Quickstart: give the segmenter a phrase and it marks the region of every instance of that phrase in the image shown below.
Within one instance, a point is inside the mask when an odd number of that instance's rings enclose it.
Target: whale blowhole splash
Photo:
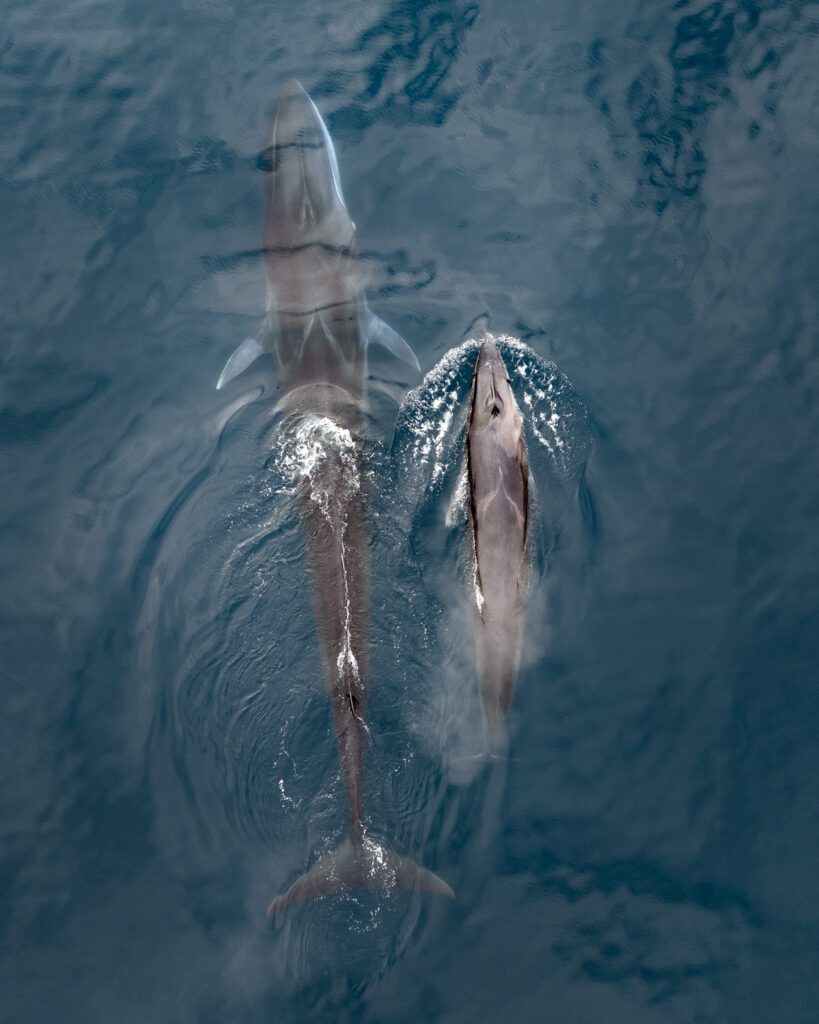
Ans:
[[[461,465],[465,422],[474,366],[482,339],[469,339],[446,353],[425,376],[421,384],[407,393],[397,419],[394,447],[398,468],[415,476],[421,474],[426,487],[437,490],[451,471]],[[586,408],[568,379],[553,362],[544,359],[527,344],[510,335],[499,335],[494,338],[504,360],[513,394],[522,416],[530,455],[553,477],[563,479],[574,476],[586,461],[591,447],[591,435]]]

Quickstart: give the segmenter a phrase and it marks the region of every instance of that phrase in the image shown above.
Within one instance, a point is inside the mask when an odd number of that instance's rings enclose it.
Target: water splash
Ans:
[[[396,430],[396,443],[401,470],[428,473],[427,485],[435,488],[461,459],[462,443],[474,365],[480,346],[480,339],[469,339],[447,353],[425,377],[420,386],[408,392],[399,414]],[[591,445],[587,411],[568,379],[552,362],[543,359],[532,348],[513,336],[499,334],[495,339],[501,352],[523,420],[527,441],[534,441],[543,454],[546,471],[557,478],[572,476],[587,458]],[[458,513],[458,487],[450,511],[454,524]]]
[[[553,362],[542,359],[531,347],[511,336],[501,335],[496,340],[503,356],[512,389],[523,417],[527,438],[533,438],[547,453],[550,471],[559,477],[570,476],[587,458],[591,442],[587,411],[567,377],[561,373]]]
[[[471,379],[472,365],[479,349],[479,341],[470,339],[447,353],[425,377],[418,387],[408,392],[400,410],[396,432],[407,439],[405,455],[408,463],[417,467],[431,467],[433,485],[442,479],[449,464],[449,458],[453,437],[453,425],[460,428],[461,422],[456,413],[463,401]]]
[[[468,518],[469,502],[468,477],[465,463],[464,464],[454,489],[446,512],[445,521],[447,527],[452,528],[466,523]]]
[[[328,417],[308,415],[284,423],[276,436],[274,456],[274,468],[280,480],[280,489],[289,494],[300,492],[307,484],[309,497],[330,523],[334,523],[338,509],[360,491],[361,480],[355,442],[350,431]]]

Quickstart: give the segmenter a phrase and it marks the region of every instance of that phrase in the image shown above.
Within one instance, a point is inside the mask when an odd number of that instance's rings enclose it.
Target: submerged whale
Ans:
[[[466,443],[467,473],[471,529],[473,544],[477,608],[475,634],[481,696],[486,730],[485,753],[493,752],[515,689],[520,662],[528,581],[529,475],[522,417],[512,392],[503,360],[493,337],[487,334],[482,341],[474,368],[471,404]]]
[[[301,438],[308,436],[316,456],[309,487],[304,488],[301,507],[315,609],[346,790],[349,821],[348,838],[334,851],[326,854],[269,905],[268,917],[297,902],[349,889],[421,889],[453,896],[451,888],[437,875],[368,836],[363,823],[363,769],[366,729],[364,713],[368,671],[368,532],[364,466],[362,462],[363,412],[368,342],[377,340],[417,369],[417,360],[405,341],[369,311],[357,270],[356,230],[344,203],[335,151],[323,119],[307,94],[295,80],[285,87],[277,100],[270,143],[264,247],[268,286],[268,312],[260,333],[242,343],[226,364],[217,386],[221,388],[266,351],[277,361],[285,393],[278,405]]]
[[[310,382],[332,383],[361,400],[366,372],[366,349],[371,340],[380,343],[403,361],[421,370],[413,351],[401,337],[369,309],[358,270],[355,226],[349,215],[343,197],[336,155],[330,135],[313,101],[295,79],[286,85],[277,99],[267,157],[267,212],[263,244],[268,288],[267,314],[258,333],[244,341],[230,357],[216,383],[219,390],[266,352],[275,356],[286,390]]]

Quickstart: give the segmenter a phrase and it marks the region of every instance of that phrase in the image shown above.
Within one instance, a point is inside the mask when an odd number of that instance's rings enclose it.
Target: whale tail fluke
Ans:
[[[409,858],[400,855],[391,849],[365,837],[361,842],[355,843],[347,839],[335,850],[323,855],[309,871],[299,877],[287,890],[272,901],[266,915],[271,919],[293,903],[303,902],[344,891],[357,890],[382,891],[396,890],[434,892],[454,898],[454,893],[450,886],[437,875]]]

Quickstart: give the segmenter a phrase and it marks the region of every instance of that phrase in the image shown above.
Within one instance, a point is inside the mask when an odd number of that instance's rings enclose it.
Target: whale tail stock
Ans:
[[[434,892],[454,898],[454,893],[450,886],[434,873],[418,864],[410,858],[402,856],[389,848],[365,837],[359,843],[347,839],[336,849],[321,856],[312,868],[295,880],[287,890],[272,901],[266,915],[271,919],[293,903],[303,902],[341,892],[354,890],[385,891],[393,890]]]

